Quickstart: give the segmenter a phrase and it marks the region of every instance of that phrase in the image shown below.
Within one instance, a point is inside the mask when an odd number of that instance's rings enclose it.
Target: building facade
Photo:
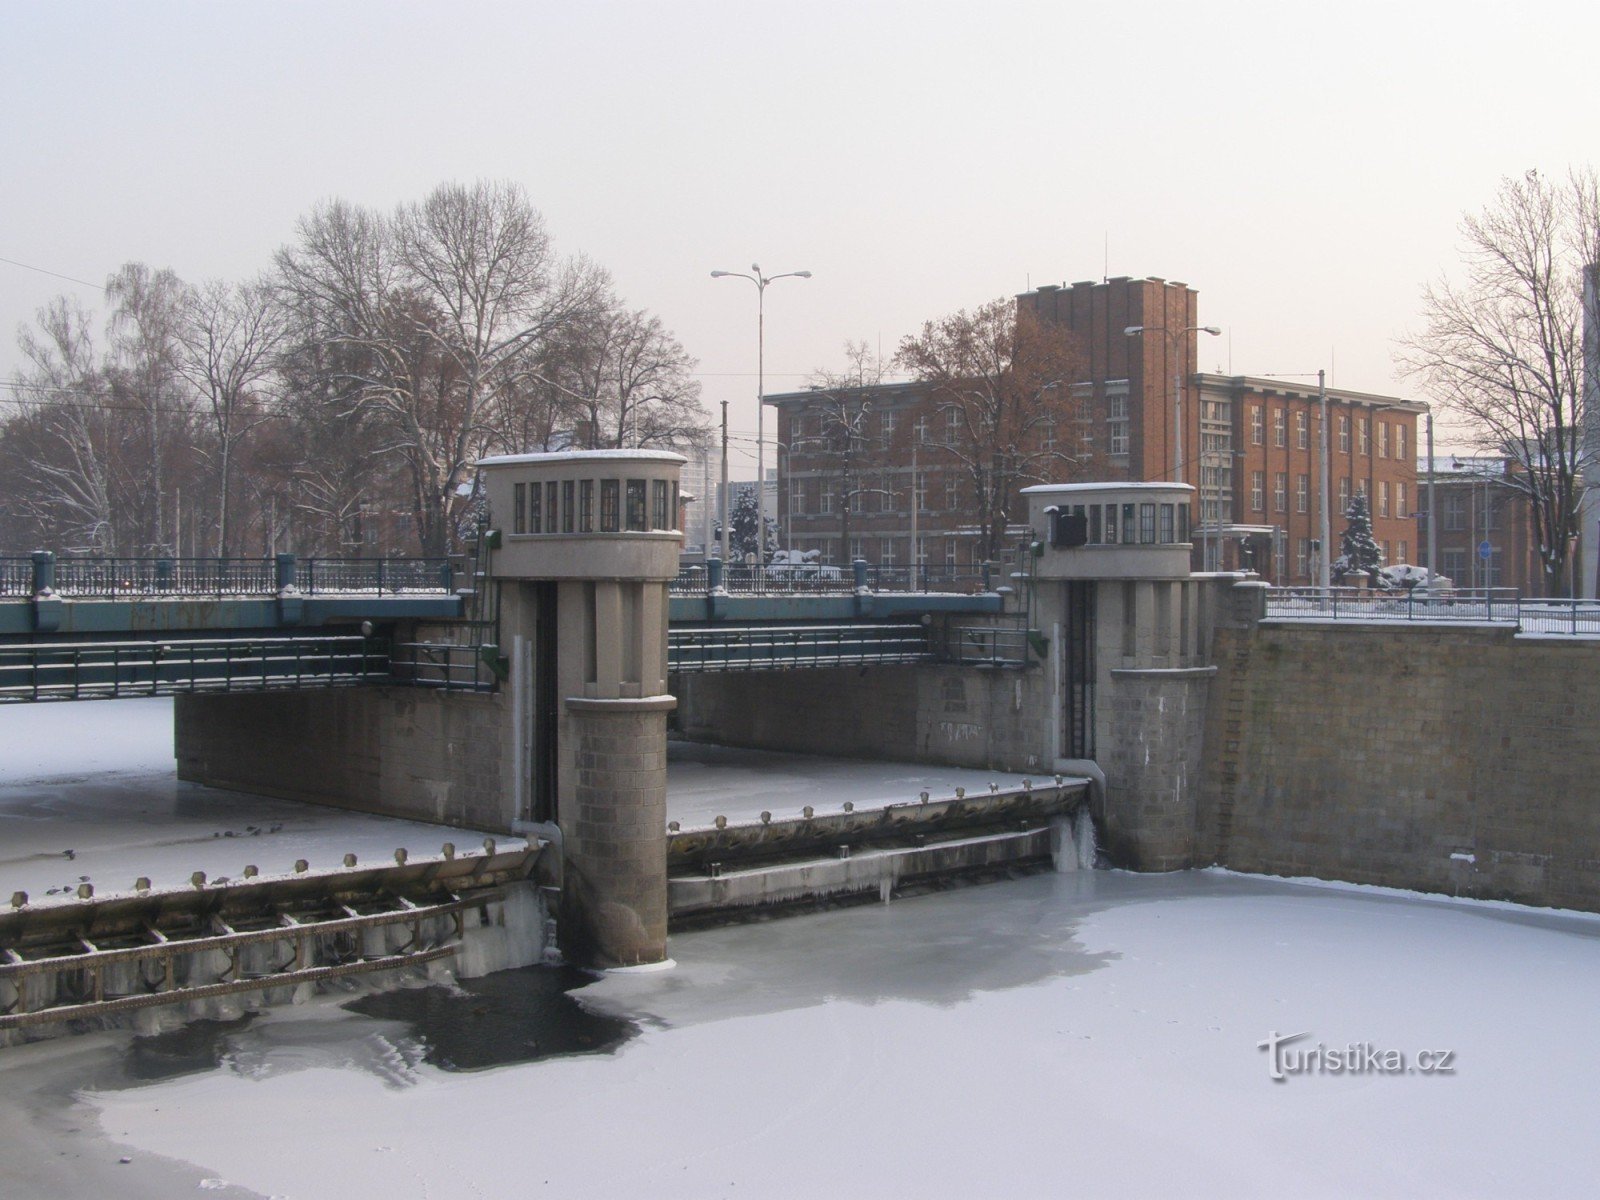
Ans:
[[[1134,481],[1193,485],[1197,498],[1191,518],[1196,569],[1252,568],[1276,584],[1313,584],[1317,579],[1321,479],[1319,441],[1321,411],[1317,390],[1268,379],[1200,372],[1198,293],[1183,282],[1122,277],[1067,286],[1043,286],[1017,297],[1018,309],[1059,330],[1075,351],[1070,411],[1046,430],[1055,478],[1015,480],[1006,533],[1020,542],[1029,538],[1021,487],[1043,483]],[[836,565],[860,558],[884,568],[920,567],[934,576],[973,574],[983,556],[970,455],[956,454],[957,423],[929,387],[913,382],[843,390],[810,390],[767,397],[778,413],[778,440],[789,449],[779,462],[780,541]],[[1425,406],[1391,397],[1330,388],[1327,393],[1330,531],[1336,549],[1350,499],[1358,492],[1370,496],[1375,535],[1388,563],[1417,562],[1416,481],[1417,418]]]

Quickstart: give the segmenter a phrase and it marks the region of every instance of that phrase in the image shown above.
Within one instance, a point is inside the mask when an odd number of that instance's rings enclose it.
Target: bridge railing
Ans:
[[[59,556],[41,551],[33,555],[0,557],[0,597],[28,597],[48,593],[67,598],[121,598],[151,596],[211,597],[273,594],[293,588],[309,594],[366,594],[449,593],[454,577],[447,558],[312,558],[301,560],[289,554],[258,558]]]
[[[34,594],[34,585],[33,564],[31,558],[8,556],[0,558],[0,597],[28,597]]]
[[[57,557],[54,563],[54,593],[66,597],[108,598],[145,595],[183,595],[202,596],[271,593],[277,590],[273,559],[72,557]]]
[[[440,558],[309,558],[302,561],[298,573],[298,585],[306,594],[329,593],[360,593],[395,594],[407,592],[437,592],[450,590],[452,575],[449,560]]]
[[[876,566],[860,561],[848,566],[775,564],[765,567],[736,565],[725,568],[719,565],[684,567],[669,586],[673,595],[703,595],[718,587],[734,595],[850,594],[863,587],[872,592],[974,594],[990,590],[990,580],[984,574],[923,566],[918,568]]]
[[[443,690],[485,692],[494,690],[497,680],[484,655],[482,646],[447,643],[394,643],[389,653],[390,683]]]

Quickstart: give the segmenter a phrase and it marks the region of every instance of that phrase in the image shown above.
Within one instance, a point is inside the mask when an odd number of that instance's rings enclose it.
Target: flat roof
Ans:
[[[595,460],[646,461],[673,462],[682,464],[688,461],[684,455],[671,451],[636,449],[600,449],[596,450],[545,452],[490,456],[477,460],[477,466],[494,466],[545,463],[580,462]]]
[[[1170,492],[1177,491],[1196,492],[1196,487],[1185,483],[1171,482],[1132,481],[1126,482],[1108,481],[1104,482],[1034,485],[1021,489],[1022,495],[1130,491]]]

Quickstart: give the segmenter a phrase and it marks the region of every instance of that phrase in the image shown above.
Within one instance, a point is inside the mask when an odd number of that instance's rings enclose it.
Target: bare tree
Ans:
[[[527,399],[526,370],[548,338],[597,310],[605,293],[603,274],[582,260],[562,262],[555,257],[541,218],[514,184],[443,185],[419,204],[403,206],[388,219],[337,203],[323,206],[301,223],[298,243],[277,256],[282,285],[316,334],[358,351],[359,402],[381,413],[391,435],[390,448],[407,459],[422,552],[439,555],[450,547],[471,465],[515,411],[516,403]]]
[[[1075,425],[1079,415],[1072,385],[1082,372],[1076,349],[1063,333],[1004,299],[925,324],[919,336],[903,338],[895,362],[925,386],[943,422],[932,439],[970,480],[980,535],[979,549],[985,560],[997,557],[1023,485],[1053,481],[1070,472],[1078,459],[1057,441],[1057,429]]]
[[[1503,483],[1527,497],[1546,595],[1572,594],[1571,560],[1578,527],[1580,480],[1584,464],[1582,270],[1600,259],[1600,185],[1593,170],[1584,168],[1560,183],[1531,171],[1518,178],[1504,178],[1494,200],[1480,213],[1463,217],[1463,280],[1441,279],[1423,290],[1424,329],[1401,341],[1398,359],[1442,408],[1464,420],[1482,451],[1511,462]]]
[[[134,262],[126,264],[108,279],[104,292],[112,307],[109,325],[111,355],[104,371],[115,403],[136,407],[143,415],[143,445],[125,460],[129,473],[125,521],[134,527],[127,548],[144,553],[172,553],[176,547],[165,518],[171,459],[188,457],[187,427],[189,415],[177,369],[177,337],[186,287],[172,271]]]
[[[851,516],[863,509],[867,497],[893,495],[893,490],[872,485],[876,472],[888,469],[894,460],[893,447],[884,439],[871,437],[870,428],[876,390],[886,377],[887,365],[862,341],[847,341],[844,348],[845,366],[841,371],[815,371],[809,385],[821,402],[813,409],[816,433],[801,440],[793,429],[789,435],[795,451],[822,465],[822,486],[830,492],[830,503],[836,501],[839,509],[841,553],[849,558],[851,542]]]
[[[48,544],[82,552],[111,554],[119,550],[115,476],[126,422],[107,402],[86,311],[73,300],[59,296],[38,313],[37,330],[18,329],[19,348],[30,364],[22,380],[23,411],[8,421],[0,445],[5,467],[5,507],[11,509],[6,524]]]
[[[230,513],[234,462],[239,443],[270,416],[266,393],[274,374],[278,350],[285,334],[282,312],[268,287],[258,283],[236,284],[213,281],[200,288],[187,290],[182,302],[182,319],[175,334],[178,345],[177,369],[203,399],[208,416],[216,473],[216,553],[225,558],[232,552]]]

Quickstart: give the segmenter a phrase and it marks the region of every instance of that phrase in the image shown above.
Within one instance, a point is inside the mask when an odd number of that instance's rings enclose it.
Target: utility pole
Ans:
[[[1320,545],[1318,571],[1318,586],[1325,591],[1331,587],[1331,565],[1330,554],[1331,546],[1328,414],[1325,371],[1318,370],[1319,425],[1319,473],[1320,477],[1319,498],[1320,511],[1319,520],[1319,535]]]

